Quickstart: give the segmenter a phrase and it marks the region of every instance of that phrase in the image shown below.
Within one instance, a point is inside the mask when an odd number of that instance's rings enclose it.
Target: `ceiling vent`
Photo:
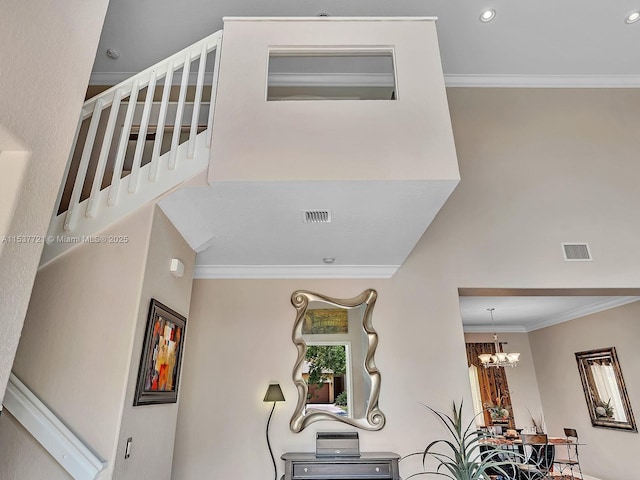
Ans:
[[[307,210],[303,212],[303,219],[304,223],[331,223],[331,210]]]
[[[592,259],[589,248],[588,244],[584,243],[562,243],[563,250],[564,256],[566,261],[591,261]]]

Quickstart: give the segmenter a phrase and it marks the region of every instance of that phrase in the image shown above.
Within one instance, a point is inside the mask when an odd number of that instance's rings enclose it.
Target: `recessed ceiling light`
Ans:
[[[495,17],[496,13],[494,9],[487,9],[482,12],[480,16],[480,20],[485,23],[492,21]]]
[[[120,53],[118,50],[114,49],[109,49],[106,51],[106,55],[110,58],[113,59],[117,59],[120,57]]]
[[[640,10],[636,10],[628,14],[625,20],[626,24],[631,24],[639,21],[640,19]]]

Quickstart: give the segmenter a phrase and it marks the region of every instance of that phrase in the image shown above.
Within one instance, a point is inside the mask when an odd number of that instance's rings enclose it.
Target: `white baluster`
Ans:
[[[129,139],[130,132],[136,105],[139,88],[138,87],[139,83],[137,79],[132,86],[128,105],[116,155],[111,184],[108,196],[108,205],[112,206],[116,205],[119,191],[124,160]]]
[[[212,138],[212,130],[215,106],[215,101],[217,93],[218,80],[222,38],[222,34],[221,33],[217,40],[215,61],[212,79],[211,95],[209,109],[207,127],[208,132],[206,138],[206,144],[207,148],[211,148]]]
[[[138,186],[139,171],[146,140],[146,138],[153,99],[156,83],[156,74],[155,70],[151,72],[147,91],[147,95],[144,106],[142,116],[139,132],[133,159],[132,169],[130,174],[128,190],[129,193],[135,193]]]
[[[56,200],[55,204],[55,208],[52,215],[52,220],[58,216],[58,212],[60,208],[61,201],[65,190],[66,185],[68,181],[69,172],[72,161],[74,154],[76,145],[81,127],[84,117],[83,113],[79,119],[74,137],[73,144],[72,142],[73,147],[70,152],[63,177],[63,181],[59,190]],[[83,111],[84,114],[84,108]]]
[[[169,156],[168,168],[174,171],[176,164],[177,151],[179,144],[179,139],[181,131],[181,126],[184,107],[188,84],[191,61],[191,54],[187,53],[184,64],[178,103],[177,107],[171,146],[170,157]]]
[[[188,153],[187,157],[190,159],[194,157],[197,131],[199,120],[199,115],[202,97],[202,93],[206,63],[207,51],[207,44],[203,43],[200,55],[196,88],[192,116],[189,138]]]
[[[110,149],[120,105],[123,94],[122,90],[117,90],[112,94],[114,95],[108,120],[103,138],[100,155],[98,161],[86,212],[86,216],[92,218],[96,216],[98,204],[97,200],[100,192]]]
[[[156,133],[153,147],[152,156],[149,172],[149,180],[155,182],[158,177],[158,167],[165,126],[167,110],[174,71],[173,68],[173,62],[169,61],[163,89],[163,93],[157,122]]]
[[[95,102],[94,108],[84,145],[83,151],[79,165],[68,209],[64,223],[64,230],[69,231],[74,230],[77,217],[77,213],[90,159],[94,144],[100,118],[104,103],[101,99]]]

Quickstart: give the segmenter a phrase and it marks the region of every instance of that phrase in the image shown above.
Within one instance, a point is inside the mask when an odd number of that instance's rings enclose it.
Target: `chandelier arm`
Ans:
[[[519,360],[520,353],[508,353],[504,352],[497,335],[494,322],[493,311],[496,309],[492,307],[486,309],[490,312],[492,327],[494,331],[493,338],[494,341],[495,355],[487,354],[478,355],[481,363],[485,368],[492,367],[507,367],[505,366],[516,367]]]

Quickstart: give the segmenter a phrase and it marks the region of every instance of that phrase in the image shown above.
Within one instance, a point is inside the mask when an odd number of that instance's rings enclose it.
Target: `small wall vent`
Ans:
[[[303,219],[304,223],[331,223],[331,210],[307,210],[303,212]]]
[[[562,243],[562,245],[565,261],[591,261],[592,259],[589,248],[588,244],[584,243]]]

